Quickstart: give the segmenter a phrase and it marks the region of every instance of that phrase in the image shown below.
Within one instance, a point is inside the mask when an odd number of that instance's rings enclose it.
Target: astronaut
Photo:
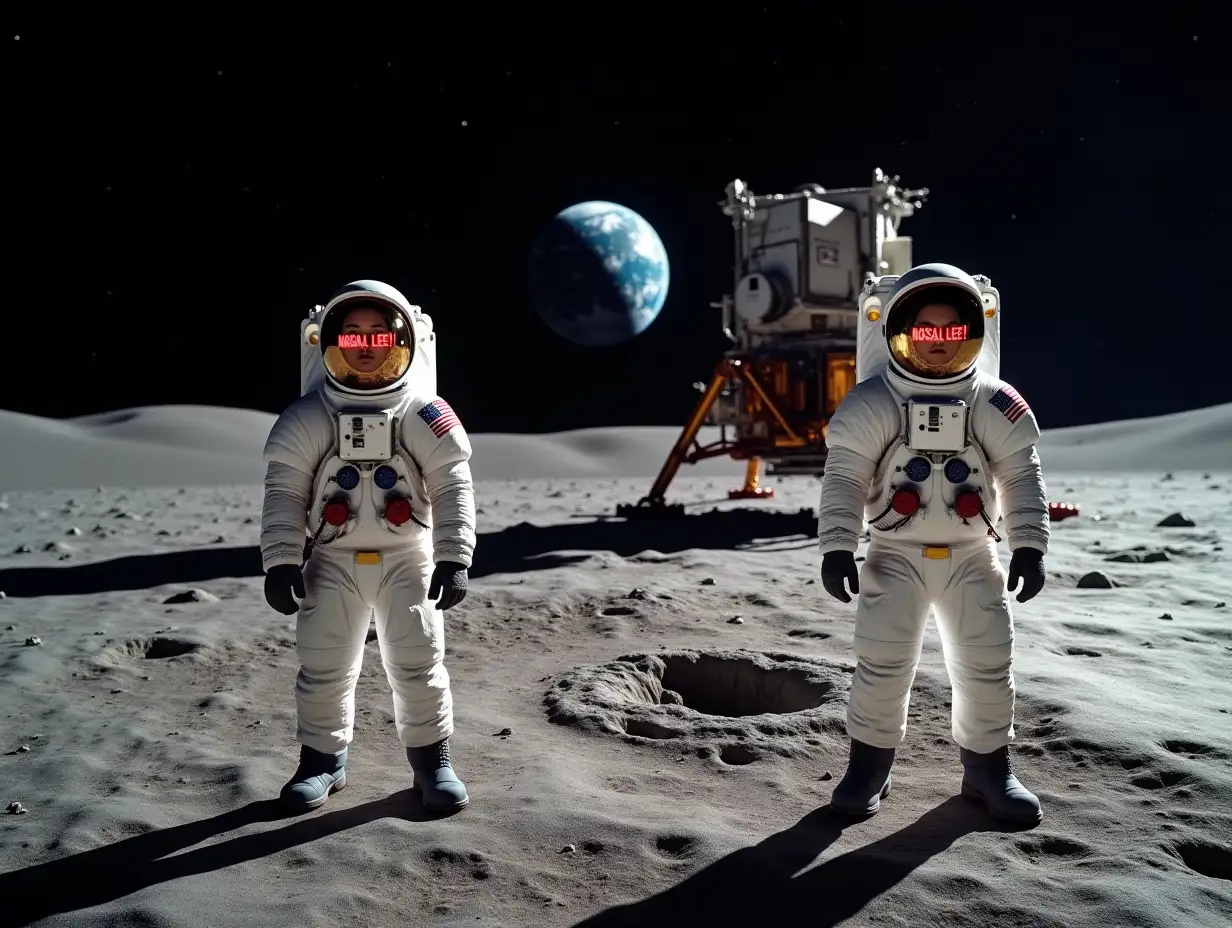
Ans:
[[[416,375],[416,313],[400,292],[378,281],[357,281],[337,291],[320,316],[319,349],[324,371],[320,384],[292,403],[273,425],[263,452],[267,466],[260,541],[267,601],[276,611],[297,615],[298,674],[295,687],[300,766],[281,792],[281,800],[296,811],[317,808],[346,784],[347,748],[353,737],[355,695],[370,619],[374,618],[382,660],[393,695],[394,717],[425,809],[441,812],[463,808],[470,798],[453,769],[448,742],[455,729],[450,681],[444,662],[444,612],[463,600],[476,540],[470,440],[454,410]]]
[[[1041,820],[1040,802],[1015,777],[1008,747],[1014,738],[1013,620],[1005,575],[996,548],[1001,523],[1012,551],[1007,585],[1021,604],[1043,589],[1050,531],[1047,499],[1036,444],[1041,434],[1031,409],[1013,387],[977,367],[986,331],[981,287],[971,276],[947,264],[914,267],[893,283],[882,315],[888,362],[880,374],[863,379],[844,397],[828,426],[829,453],[821,488],[818,536],[826,592],[845,603],[858,593],[854,633],[856,661],[845,727],[852,740],[848,770],[832,794],[831,808],[850,815],[872,816],[891,789],[894,755],[905,734],[909,700],[930,606],[936,617],[952,688],[952,732],[964,769],[961,794],[984,803],[994,817],[1029,826]],[[862,571],[858,572],[853,555],[867,519],[871,537]]]

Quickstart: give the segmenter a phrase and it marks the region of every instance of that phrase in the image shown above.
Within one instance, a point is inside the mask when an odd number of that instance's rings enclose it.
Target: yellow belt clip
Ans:
[[[381,563],[381,554],[378,552],[365,552],[361,551],[355,553],[355,563],[365,565],[375,565]]]
[[[928,559],[948,559],[951,553],[949,546],[925,546],[923,549],[923,556]]]

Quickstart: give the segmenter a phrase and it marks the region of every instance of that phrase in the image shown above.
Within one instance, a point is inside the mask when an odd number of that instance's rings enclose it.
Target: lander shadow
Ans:
[[[808,539],[816,536],[816,517],[808,508],[795,513],[734,508],[662,520],[599,519],[541,526],[524,523],[479,535],[470,576],[475,579],[491,575],[550,569],[585,561],[590,552],[607,551],[626,558],[648,551],[670,553],[693,549],[754,551],[767,540]],[[17,566],[0,569],[0,591],[11,597],[82,595],[145,589],[172,584],[198,584],[217,579],[259,577],[263,575],[259,547],[210,547],[119,557],[72,565]]]

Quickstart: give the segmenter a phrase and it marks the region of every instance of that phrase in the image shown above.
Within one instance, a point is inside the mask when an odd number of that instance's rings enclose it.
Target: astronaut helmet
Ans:
[[[918,266],[909,270],[895,282],[884,311],[885,331],[892,370],[912,381],[940,385],[961,381],[973,373],[983,344],[985,316],[981,289],[973,278],[957,267],[939,263]]]
[[[398,290],[378,281],[362,280],[348,284],[333,295],[321,316],[319,345],[326,374],[332,385],[344,392],[359,395],[373,395],[395,390],[404,383],[411,366],[415,347],[415,334],[410,305]]]

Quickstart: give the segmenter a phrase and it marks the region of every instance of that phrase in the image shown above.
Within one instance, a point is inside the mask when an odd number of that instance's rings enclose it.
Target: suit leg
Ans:
[[[992,543],[979,548],[953,565],[951,576],[937,603],[936,610],[939,630],[952,687],[952,723],[954,740],[961,747],[980,754],[991,753],[1014,741],[1015,687],[1012,666],[1014,643],[1013,615],[1005,586],[1006,576]]]
[[[335,754],[347,747],[353,736],[356,685],[362,664],[364,646],[371,609],[360,592],[349,568],[348,551],[340,557],[322,555],[319,551],[307,563],[304,570],[305,594],[297,616],[297,650],[301,666],[296,681],[297,737],[301,744],[327,754]]]
[[[919,553],[872,542],[860,574],[861,586],[856,612],[854,646],[857,662],[851,685],[847,718],[847,732],[853,739],[878,748],[897,748],[905,734],[910,692],[920,655],[930,605],[918,565]]]
[[[385,553],[390,562],[376,602],[376,624],[383,662],[392,691],[396,724],[400,740],[406,747],[415,748],[434,744],[453,735],[453,706],[449,675],[444,663],[445,645],[443,613],[425,598],[433,567],[430,550],[422,544],[405,551]]]

